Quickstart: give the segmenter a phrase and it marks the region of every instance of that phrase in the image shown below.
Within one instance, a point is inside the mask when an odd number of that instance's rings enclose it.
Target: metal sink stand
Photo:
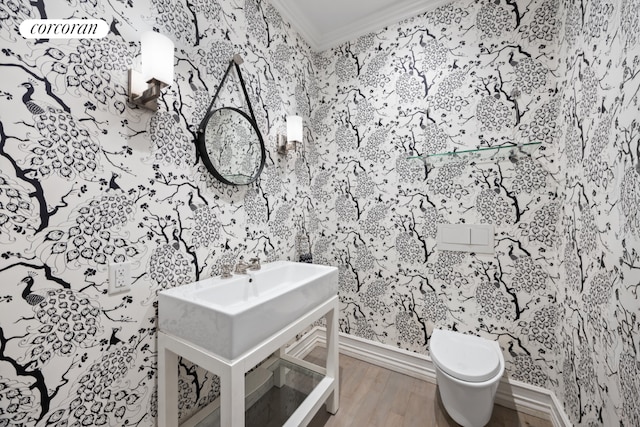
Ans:
[[[338,321],[339,310],[338,297],[334,296],[242,355],[233,360],[227,360],[189,342],[162,331],[158,331],[158,427],[178,427],[178,357],[183,357],[220,377],[220,427],[245,427],[245,373],[275,352],[283,359],[324,375],[324,377],[284,424],[285,427],[306,426],[325,401],[327,411],[334,415],[339,408]],[[285,345],[321,317],[326,317],[326,335],[327,355],[326,364],[324,368],[285,354]]]

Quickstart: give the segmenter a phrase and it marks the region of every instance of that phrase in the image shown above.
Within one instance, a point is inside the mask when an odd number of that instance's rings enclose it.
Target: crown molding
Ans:
[[[307,18],[296,4],[295,1],[279,0],[271,0],[271,4],[279,11],[283,19],[291,25],[309,44],[314,51],[318,51],[317,46],[319,46],[321,41],[319,37],[318,32],[315,27]]]
[[[388,26],[452,2],[452,0],[407,0],[399,4],[393,4],[374,13],[370,13],[336,30],[321,34],[313,23],[296,4],[295,0],[271,0],[272,4],[276,7],[285,21],[289,22],[294,29],[307,41],[313,50],[319,52],[327,50],[366,34],[380,30]]]

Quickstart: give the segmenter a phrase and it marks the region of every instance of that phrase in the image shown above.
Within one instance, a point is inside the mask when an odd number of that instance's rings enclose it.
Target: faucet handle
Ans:
[[[232,277],[233,264],[223,264],[221,267],[222,272],[221,273],[221,278],[228,278]]]
[[[261,265],[259,257],[258,258],[257,256],[250,259],[250,264],[248,268],[248,269],[253,270],[259,270],[261,269]]]
[[[250,265],[241,259],[236,265],[235,269],[235,273],[238,274],[246,274],[247,267],[248,269]]]

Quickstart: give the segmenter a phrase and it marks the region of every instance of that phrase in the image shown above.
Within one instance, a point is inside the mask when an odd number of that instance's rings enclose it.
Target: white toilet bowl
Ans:
[[[430,342],[430,355],[435,367],[437,384],[443,405],[453,420],[465,427],[482,427],[486,425],[491,417],[496,392],[505,367],[504,357],[497,342],[456,332],[434,329]]]

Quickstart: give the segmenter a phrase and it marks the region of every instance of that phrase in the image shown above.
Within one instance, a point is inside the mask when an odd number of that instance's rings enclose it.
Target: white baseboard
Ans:
[[[553,393],[549,391],[549,393],[551,396],[551,414],[550,419],[554,427],[569,427],[573,426],[573,424],[564,410],[562,404],[559,400],[557,396]]]
[[[428,356],[416,353],[346,334],[340,333],[339,340],[339,349],[340,353],[384,368],[430,382],[436,383],[435,369],[431,360]],[[496,404],[541,418],[551,420],[553,427],[571,427],[572,425],[557,397],[549,390],[505,377],[501,381],[496,396]],[[325,337],[324,327],[316,326],[287,349],[287,353],[296,357],[303,357],[313,350],[318,345],[324,347],[326,342]]]

